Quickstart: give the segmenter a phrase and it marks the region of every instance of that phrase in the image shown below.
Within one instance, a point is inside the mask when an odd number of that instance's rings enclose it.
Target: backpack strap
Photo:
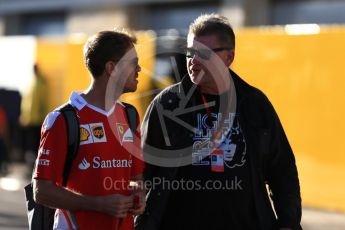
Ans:
[[[57,109],[57,111],[61,112],[65,120],[66,125],[67,137],[67,152],[63,173],[63,177],[62,186],[66,186],[67,185],[67,181],[71,170],[73,161],[77,155],[79,147],[80,140],[79,121],[76,112],[74,108],[71,104],[67,103]]]
[[[134,136],[136,131],[138,123],[137,118],[137,112],[136,108],[132,105],[127,103],[122,102],[125,106],[126,113],[130,128]]]

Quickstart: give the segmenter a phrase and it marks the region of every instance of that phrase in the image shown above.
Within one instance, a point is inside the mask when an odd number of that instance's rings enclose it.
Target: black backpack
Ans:
[[[67,144],[67,155],[64,167],[63,174],[63,179],[62,186],[66,186],[69,175],[72,165],[73,161],[78,153],[80,136],[79,127],[79,120],[75,111],[72,105],[68,104],[65,104],[55,110],[61,112],[64,118],[66,123],[68,143]],[[51,208],[35,203],[33,196],[33,191],[32,182],[24,187],[25,192],[28,220],[30,230],[52,230],[53,228],[55,209]],[[135,108],[131,105],[126,103],[122,103],[125,105],[127,117],[129,122],[130,128],[134,135],[136,130],[137,124],[137,112]]]

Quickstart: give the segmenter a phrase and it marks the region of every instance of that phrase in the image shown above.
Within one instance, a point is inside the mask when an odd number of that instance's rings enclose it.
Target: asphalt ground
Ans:
[[[0,230],[28,230],[26,211],[24,192],[23,187],[29,182],[28,175],[30,172],[27,165],[23,163],[18,163],[8,166],[8,174],[0,176]],[[328,210],[316,209],[309,207],[304,207],[303,210],[302,225],[304,230],[345,230],[345,213],[336,212]]]

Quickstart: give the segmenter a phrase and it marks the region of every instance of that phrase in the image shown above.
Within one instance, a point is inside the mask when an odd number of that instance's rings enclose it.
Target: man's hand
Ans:
[[[57,186],[54,182],[46,180],[36,180],[35,178],[33,185],[34,196],[35,202],[49,207],[69,210],[72,211],[92,211],[101,212],[113,216],[117,218],[125,218],[128,214],[133,209],[134,205],[134,193],[128,196],[117,194],[110,195],[106,196],[88,196],[71,191],[70,191],[65,188]],[[140,198],[140,205],[134,210],[138,209],[138,213],[143,207],[142,202],[146,200]]]
[[[133,194],[134,198],[133,207],[129,210],[132,215],[139,215],[143,213],[144,211],[146,206],[146,202],[145,193],[143,190],[136,190],[138,191],[134,191]]]
[[[111,195],[103,197],[98,197],[98,199],[100,199],[99,205],[100,208],[100,212],[102,212],[115,217],[118,218],[125,218],[127,215],[129,211],[133,206],[133,196],[126,196],[118,194],[113,194],[115,195]]]
[[[132,194],[134,198],[134,203],[133,207],[129,210],[132,215],[138,215],[143,214],[146,206],[146,194],[143,179],[143,177],[141,173],[140,175],[134,176],[131,179],[131,184]]]

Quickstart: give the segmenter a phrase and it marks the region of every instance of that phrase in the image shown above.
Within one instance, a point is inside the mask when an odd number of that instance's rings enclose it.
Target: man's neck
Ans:
[[[222,92],[217,88],[211,87],[201,86],[199,85],[198,87],[201,93],[205,94],[214,95],[219,95],[223,93],[224,92]]]
[[[93,105],[103,110],[107,111],[112,107],[114,103],[117,99],[111,99],[111,104],[112,105],[107,105],[107,101],[109,102],[110,100],[107,100],[106,101],[107,82],[105,78],[101,77],[100,76],[97,80],[93,80],[90,86],[82,95],[82,96],[88,103]]]
[[[230,89],[230,81],[220,85],[214,84],[197,85],[201,93],[205,94],[214,95],[220,95],[226,92]]]
[[[87,103],[92,105],[103,110],[105,110],[105,95],[103,90],[103,92],[94,88],[91,87],[83,93],[81,95],[87,102]]]
[[[199,90],[203,93],[205,94],[216,95],[220,95],[226,92],[230,89],[231,79],[230,73],[228,72],[224,72],[221,74],[217,74],[218,77],[217,78],[213,78],[213,76],[207,78],[209,79],[213,79],[206,82],[200,82],[198,85]]]

